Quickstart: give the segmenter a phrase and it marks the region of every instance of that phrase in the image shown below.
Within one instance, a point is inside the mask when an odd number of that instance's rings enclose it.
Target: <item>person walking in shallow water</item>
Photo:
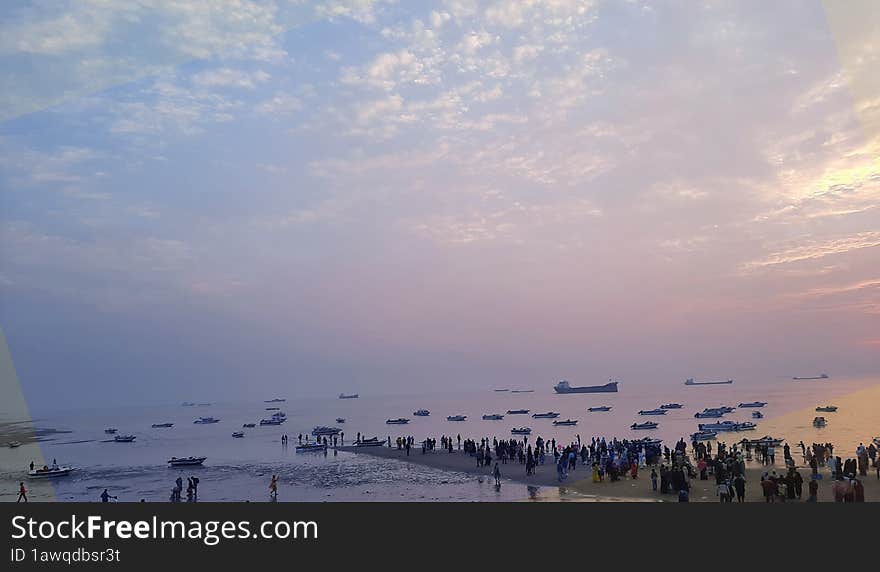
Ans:
[[[23,482],[20,482],[20,486],[18,499],[17,502],[21,502],[22,500],[26,503],[28,502],[27,495],[27,491],[25,487]]]
[[[494,467],[493,474],[493,475],[495,479],[495,486],[500,488],[501,484],[501,472],[498,463],[496,462]]]

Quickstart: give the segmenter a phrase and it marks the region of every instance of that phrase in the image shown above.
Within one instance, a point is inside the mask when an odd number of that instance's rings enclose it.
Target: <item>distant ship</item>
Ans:
[[[610,381],[607,384],[595,386],[590,386],[572,387],[569,382],[565,380],[560,380],[554,387],[555,392],[560,394],[581,393],[601,393],[618,392],[618,382],[614,381]]]
[[[339,399],[354,399],[359,398],[359,394],[355,393],[356,394],[348,394],[340,393],[339,395]]]
[[[284,402],[287,400],[284,398],[272,398],[274,399],[266,400],[265,399],[264,403],[279,403]]]
[[[797,380],[795,381],[804,380],[820,380],[829,379],[830,375],[823,373],[817,376],[805,377],[792,377],[792,380]]]
[[[535,391],[532,389],[522,389],[520,390],[511,390],[511,393],[531,393]]]
[[[714,381],[697,381],[693,378],[689,378],[683,383],[688,386],[705,385],[733,384],[733,379]]]

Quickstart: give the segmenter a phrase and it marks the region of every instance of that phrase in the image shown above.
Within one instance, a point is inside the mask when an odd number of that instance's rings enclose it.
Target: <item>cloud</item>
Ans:
[[[796,241],[793,245],[771,253],[764,257],[750,262],[744,265],[744,269],[748,271],[805,261],[819,259],[829,256],[848,253],[852,251],[880,246],[880,231],[864,231],[853,235],[821,240],[811,239],[805,237]]]

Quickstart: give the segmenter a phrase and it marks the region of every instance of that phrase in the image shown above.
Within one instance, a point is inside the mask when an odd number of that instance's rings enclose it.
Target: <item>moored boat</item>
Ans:
[[[430,416],[430,411],[426,409],[419,409],[412,414],[415,416],[421,416],[423,417]]]
[[[813,425],[814,426],[819,428],[824,427],[827,425],[827,421],[824,417],[818,416],[820,417],[815,417],[812,423]]]
[[[798,381],[813,380],[824,380],[829,379],[830,375],[823,373],[817,376],[799,377],[798,376],[792,377],[792,380]]]
[[[371,437],[373,438],[363,439],[355,442],[355,447],[370,447],[383,446],[386,442],[383,440],[379,440],[378,437]]]
[[[528,414],[530,410],[528,409],[517,409],[515,410],[509,410],[508,409],[507,414],[511,415]]]
[[[575,420],[568,419],[564,420],[554,420],[553,423],[554,426],[575,426],[578,422],[578,420]]]
[[[283,424],[287,420],[283,418],[272,417],[268,419],[261,419],[259,423],[262,426],[275,426]]]
[[[680,409],[684,406],[683,405],[679,403],[668,403],[660,406],[660,409],[668,410],[671,409]]]
[[[359,394],[355,393],[356,394],[348,394],[340,393],[339,395],[339,399],[355,399],[359,398]]]
[[[760,419],[764,417],[764,415],[759,411],[753,411],[752,413],[752,417],[756,419]]]
[[[113,440],[114,442],[127,443],[133,442],[137,437],[133,435],[115,435]]]
[[[395,419],[388,419],[386,420],[386,424],[391,425],[401,425],[409,423],[410,420],[405,418],[397,418]]]
[[[265,399],[264,403],[281,403],[286,401],[286,399],[284,398],[272,398],[274,399],[266,400]]]
[[[484,414],[482,417],[483,420],[503,420],[504,416],[505,415],[499,414]]]
[[[703,430],[692,433],[691,437],[692,441],[700,441],[711,440],[715,439],[717,435],[717,431],[706,430]]]
[[[241,426],[244,428],[252,428],[256,427],[256,424],[254,423],[245,423]]]
[[[153,428],[169,428],[173,427],[174,423],[157,423],[150,426]]]
[[[592,412],[606,412],[611,410],[613,408],[610,406],[596,406],[592,407],[588,407],[587,411]]]
[[[179,458],[177,457],[171,457],[167,462],[171,467],[180,466],[195,466],[202,465],[207,458],[204,456],[190,456],[188,457]]]
[[[106,428],[104,431],[105,434],[114,434],[118,432],[118,429],[116,428]]]
[[[720,418],[725,414],[721,411],[702,411],[704,412],[699,412],[694,415],[695,418]]]
[[[683,383],[687,386],[713,385],[730,384],[734,383],[732,379],[724,380],[698,381],[693,378],[689,378]]]
[[[311,430],[311,435],[316,436],[331,436],[339,434],[341,431],[341,429],[335,427],[321,426],[316,426]]]
[[[232,433],[232,437],[235,438],[243,438],[245,435],[245,433],[241,431],[237,431]]]
[[[838,410],[838,406],[827,405],[829,406],[824,406],[816,407],[815,411],[818,412],[829,412],[827,413],[835,412]]]
[[[338,423],[343,424],[346,422],[346,419],[341,417],[338,417],[334,420]]]
[[[512,428],[511,431],[512,434],[521,435],[529,435],[531,432],[531,428],[527,427],[523,427],[521,428]]]
[[[195,424],[212,424],[217,423],[221,420],[211,417],[201,417],[193,422]]]
[[[296,452],[315,452],[324,451],[328,448],[326,445],[317,443],[304,443],[295,447]]]
[[[447,416],[447,421],[457,421],[455,422],[465,421],[467,417],[466,415],[450,415],[452,416]]]
[[[633,423],[630,427],[630,429],[635,430],[648,430],[655,429],[660,425],[655,422],[644,422],[642,423]]]
[[[537,419],[543,419],[545,418],[550,419],[554,419],[560,416],[560,413],[556,412],[548,412],[544,413],[540,413],[532,414],[532,418]]]
[[[754,402],[739,403],[738,407],[743,408],[761,408],[767,405],[767,402],[756,401]]]
[[[668,411],[665,409],[653,409],[651,410],[640,410],[637,414],[645,416],[656,415],[665,415]]]

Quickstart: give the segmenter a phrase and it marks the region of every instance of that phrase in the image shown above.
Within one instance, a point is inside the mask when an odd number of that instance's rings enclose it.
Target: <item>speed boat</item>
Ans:
[[[391,425],[403,425],[409,423],[409,419],[403,418],[397,418],[395,419],[388,419],[386,420],[386,424]]]
[[[655,422],[644,422],[642,423],[633,423],[630,427],[630,429],[635,430],[649,430],[656,429],[659,425]]]
[[[450,416],[447,416],[447,421],[465,421],[467,417],[466,415],[454,415]]]
[[[560,416],[560,413],[556,412],[547,412],[545,413],[540,413],[532,414],[532,418],[539,419],[539,418],[543,418],[554,419]]]
[[[522,414],[528,414],[530,410],[528,409],[517,409],[515,410],[509,410],[508,409],[507,414],[511,415]]]
[[[818,412],[829,412],[827,413],[835,412],[838,410],[838,406],[826,405],[828,406],[824,406],[816,407],[815,411]]]
[[[752,418],[759,419],[763,418],[765,416],[759,411],[753,411],[752,414]]]
[[[678,403],[668,403],[660,406],[660,409],[665,409],[663,410],[672,409],[680,409],[684,406],[683,405]]]
[[[154,428],[169,428],[173,427],[174,423],[158,423],[156,424],[152,424],[151,427]]]
[[[597,406],[593,407],[589,407],[586,411],[593,412],[606,412],[611,410],[613,408],[610,406]]]
[[[28,472],[29,478],[51,478],[67,476],[76,469],[72,466],[67,466],[63,465],[61,466],[55,466],[51,467],[45,466],[41,468],[35,469]]]
[[[256,424],[254,423],[245,423],[241,426],[244,428],[252,428],[256,427]]]
[[[172,457],[167,462],[171,467],[179,466],[195,466],[202,465],[206,458],[205,456],[191,456],[182,458]]]
[[[769,446],[778,447],[782,445],[785,440],[780,438],[774,438],[768,435],[766,435],[758,439],[744,440],[744,441],[753,446],[756,445],[765,445]]]
[[[702,441],[715,439],[717,435],[717,431],[706,430],[702,430],[692,434],[691,437],[693,441]]]
[[[233,432],[232,435],[233,438],[243,438],[245,435],[245,433],[241,431],[236,431],[238,432]]]
[[[706,411],[696,413],[694,416],[696,418],[720,418],[725,414],[721,411],[710,411],[706,410]]]
[[[419,409],[412,414],[415,416],[430,416],[430,411],[426,409]]]
[[[484,420],[503,420],[504,416],[505,415],[499,414],[486,414],[482,416],[483,421]]]
[[[813,425],[814,426],[819,428],[824,427],[828,424],[825,418],[820,416],[821,417],[815,417],[812,423]]]
[[[763,407],[767,405],[767,402],[764,402],[756,401],[754,402],[740,403],[737,407],[744,408],[759,408]]]
[[[133,442],[137,437],[133,435],[115,435],[113,441],[115,442],[124,443],[128,443]]]
[[[637,413],[644,416],[647,415],[665,415],[667,411],[666,409],[654,409],[650,410],[641,410]]]
[[[334,427],[321,426],[317,426],[311,431],[311,435],[316,436],[331,436],[339,434],[341,431],[341,429]]]
[[[698,424],[698,429],[702,431],[704,430],[717,431],[739,431],[754,430],[757,426],[751,422],[735,422],[730,420],[721,422],[702,424]]]
[[[662,443],[661,439],[652,438],[648,437],[644,437],[644,438],[634,441],[635,443],[639,443],[643,445],[658,445]]]
[[[374,437],[367,439],[363,439],[363,438],[359,441],[355,442],[355,447],[370,447],[383,446],[386,442],[383,440],[379,440],[378,437]]]
[[[522,435],[530,435],[531,431],[531,428],[527,427],[523,427],[521,428],[512,428],[511,430],[511,434]]]
[[[578,422],[578,420],[575,420],[568,419],[564,420],[554,420],[553,423],[554,426],[575,426]]]
[[[304,443],[306,444],[296,445],[296,452],[311,452],[322,451],[326,450],[327,446],[323,444],[313,443]]]
[[[284,423],[287,419],[273,417],[268,419],[261,419],[259,423],[261,426],[272,425],[280,425]]]
[[[219,421],[220,420],[212,417],[201,417],[192,423],[197,424],[211,424],[218,423]]]

